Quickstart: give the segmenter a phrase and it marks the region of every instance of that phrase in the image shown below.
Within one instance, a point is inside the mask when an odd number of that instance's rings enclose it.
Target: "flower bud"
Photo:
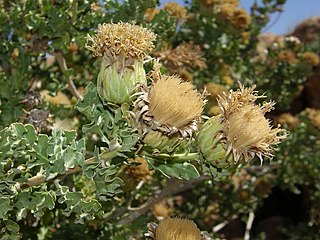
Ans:
[[[222,137],[222,128],[223,130],[222,117],[220,116],[209,118],[201,128],[198,135],[197,140],[200,150],[205,159],[218,168],[226,168],[230,167],[233,163],[233,158],[231,154],[227,155],[226,148],[225,144],[221,141]]]
[[[137,83],[141,83],[142,84],[146,83],[146,76],[142,61],[135,61],[133,69],[126,68],[119,71],[117,65],[115,64],[108,66],[103,62],[100,71],[98,75],[97,84],[97,90],[99,95],[103,100],[107,102],[111,102],[117,104],[121,104],[125,102],[129,102],[132,94]]]

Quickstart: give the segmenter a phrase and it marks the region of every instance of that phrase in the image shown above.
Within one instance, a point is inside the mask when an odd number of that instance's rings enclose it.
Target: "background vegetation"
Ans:
[[[261,34],[263,28],[268,22],[269,14],[280,11],[284,0],[266,0],[260,5],[252,5],[251,14],[240,8],[235,0],[222,1],[208,0],[186,1],[186,7],[168,3],[160,10],[156,0],[95,1],[49,0],[32,1],[4,0],[0,2],[0,113],[0,239],[136,239],[143,239],[143,233],[147,232],[147,223],[169,216],[187,217],[195,221],[200,229],[208,232],[213,239],[236,239],[250,233],[252,239],[318,239],[320,219],[320,144],[319,140],[320,110],[315,109],[305,88],[307,77],[319,69],[319,37],[314,37],[304,43],[294,36],[277,36]],[[210,94],[206,114],[210,116],[217,114],[216,96],[229,89],[238,89],[238,81],[247,86],[257,85],[257,90],[277,102],[276,111],[270,116],[275,124],[281,124],[290,130],[290,134],[272,161],[266,161],[260,167],[260,161],[256,159],[245,166],[223,172],[217,172],[192,161],[182,163],[163,158],[157,163],[154,156],[143,156],[154,171],[151,177],[142,181],[133,174],[127,174],[130,163],[127,159],[135,158],[135,152],[139,145],[139,136],[131,130],[123,116],[124,109],[111,109],[104,107],[96,92],[95,86],[100,63],[85,47],[85,37],[89,32],[92,36],[99,23],[120,22],[134,22],[147,28],[157,34],[156,49],[150,54],[160,59],[162,73],[178,74],[188,81],[192,81],[200,90],[206,89]],[[150,71],[152,66],[146,62],[145,71]],[[32,185],[26,182],[32,178]]]

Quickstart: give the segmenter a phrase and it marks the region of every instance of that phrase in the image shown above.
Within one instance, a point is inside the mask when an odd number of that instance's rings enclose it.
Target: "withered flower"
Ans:
[[[282,114],[278,117],[276,118],[276,122],[281,125],[286,125],[291,128],[295,128],[299,123],[299,119],[291,114],[292,113],[284,113]]]
[[[150,180],[151,178],[152,172],[149,170],[147,161],[143,158],[136,158],[134,159],[128,159],[128,162],[132,164],[139,164],[137,165],[131,165],[127,166],[125,172],[129,175],[137,182]]]
[[[154,18],[160,11],[159,9],[152,8],[148,8],[145,13],[144,18],[147,22],[149,22],[153,20]]]
[[[250,16],[248,14],[245,9],[239,9],[235,10],[235,11],[231,22],[235,28],[243,29],[247,27],[250,24],[251,20]]]
[[[298,63],[298,60],[296,54],[291,50],[284,50],[280,52],[278,56],[278,60],[284,62],[288,62],[290,64],[294,64]]]
[[[177,76],[160,76],[162,78],[149,87],[142,87],[138,98],[134,104],[135,106],[134,110],[132,113],[133,119],[133,123],[144,137],[143,141],[152,147],[160,149],[166,147],[172,147],[179,142],[181,138],[191,137],[193,131],[197,130],[197,125],[203,110],[205,101],[203,95],[199,94],[193,85],[189,82],[185,82]]]
[[[317,128],[320,129],[320,110],[316,109],[308,108],[304,111],[306,112],[308,117],[312,124],[313,125]]]
[[[245,88],[240,84],[240,90],[234,92],[226,93],[219,97],[218,102],[221,109],[221,115],[207,121],[203,126],[198,137],[199,146],[204,157],[217,166],[221,168],[226,168],[236,163],[240,163],[251,160],[254,156],[258,156],[262,163],[264,157],[272,158],[275,148],[273,147],[281,142],[286,136],[285,130],[278,128],[272,128],[270,125],[270,120],[266,119],[264,114],[272,110],[275,103],[270,101],[261,105],[256,105],[254,101],[265,96],[260,96],[254,91],[255,87]]]
[[[312,66],[316,66],[319,65],[320,61],[320,60],[319,56],[315,53],[311,52],[304,52],[302,55],[302,57],[306,62]]]
[[[175,17],[179,20],[181,20],[185,19],[187,14],[187,10],[182,6],[175,2],[168,2],[164,4],[163,10],[169,12],[169,14]]]
[[[189,70],[197,68],[203,69],[207,67],[205,61],[204,54],[201,50],[200,46],[195,44],[191,41],[192,42],[183,42],[175,48],[160,52],[156,52],[154,55],[158,58],[169,71],[172,74],[177,74],[181,77],[186,80],[192,80],[192,76]]]

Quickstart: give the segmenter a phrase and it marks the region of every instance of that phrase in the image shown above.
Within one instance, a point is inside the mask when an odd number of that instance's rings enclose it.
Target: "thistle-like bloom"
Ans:
[[[141,89],[140,95],[135,103],[135,108],[133,114],[134,118],[133,123],[144,137],[143,141],[152,147],[160,149],[167,147],[172,147],[179,142],[179,138],[186,138],[191,136],[193,131],[197,130],[197,125],[203,110],[205,101],[203,95],[199,94],[193,85],[189,82],[185,82],[176,76],[161,76],[160,79],[148,88],[145,87]]]
[[[157,38],[155,34],[144,28],[133,24],[120,22],[116,24],[111,23],[106,25],[106,23],[99,25],[94,36],[87,35],[87,42],[86,47],[93,52],[93,56],[103,57],[100,73],[98,74],[97,90],[100,96],[104,101],[119,104],[130,101],[130,97],[132,94],[137,83],[146,83],[146,75],[143,66],[143,61],[146,56],[146,52],[150,51],[154,48],[153,41]]]
[[[200,230],[198,229],[196,224],[192,221],[187,219],[175,218],[169,218],[162,220],[158,225],[153,223],[148,225],[149,229],[147,236],[153,240],[204,240],[209,239],[211,238],[207,237],[205,233],[200,232]]]
[[[204,124],[203,128],[200,132],[198,139],[200,149],[204,157],[219,167],[223,168],[228,167],[233,164],[251,160],[256,154],[262,162],[264,157],[272,158],[275,148],[273,147],[281,142],[286,136],[285,130],[278,128],[272,128],[270,125],[270,120],[266,119],[264,115],[273,109],[275,102],[267,102],[260,106],[255,104],[256,99],[264,97],[258,95],[254,88],[245,88],[240,84],[240,90],[234,92],[232,91],[228,94],[224,93],[217,101],[221,109],[221,116],[209,120]],[[211,133],[212,138],[209,137]]]
[[[153,42],[156,38],[156,35],[145,28],[129,23],[125,23],[121,22],[116,24],[110,23],[109,24],[105,23],[99,25],[94,38],[87,34],[87,42],[86,47],[93,52],[93,56],[108,57],[114,60],[114,57],[122,57],[128,59],[135,59],[137,58],[141,60],[146,57],[145,52],[150,51],[154,48]],[[92,45],[88,44],[92,41]]]

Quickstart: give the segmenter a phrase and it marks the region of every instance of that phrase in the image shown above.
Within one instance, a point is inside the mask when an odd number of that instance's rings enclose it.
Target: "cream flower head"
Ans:
[[[138,94],[138,98],[134,104],[134,109],[131,113],[133,126],[137,129],[142,136],[142,141],[154,149],[171,151],[180,144],[183,139],[191,139],[193,132],[198,129],[198,123],[200,119],[205,105],[204,94],[200,94],[190,82],[185,82],[177,76],[167,76],[159,75],[158,80],[149,87],[143,86]]]
[[[159,80],[150,87],[146,89],[142,89],[137,101],[135,102],[136,110],[139,111],[138,117],[143,126],[150,128],[153,130],[158,130],[167,135],[169,135],[180,132],[182,136],[191,135],[192,132],[197,129],[197,124],[201,116],[205,103],[203,95],[199,94],[193,85],[189,82],[185,82],[177,76],[161,76]]]
[[[146,235],[152,238],[150,239],[157,240],[200,240],[207,239],[203,233],[201,233],[196,224],[192,221],[187,219],[175,218],[169,218],[162,220],[158,225],[154,224],[150,224],[148,225],[149,229],[149,233]]]
[[[254,92],[255,87],[248,88],[244,88],[244,86],[240,85],[240,89],[234,92],[232,91],[228,94],[225,93],[217,99],[222,111],[223,139],[227,146],[226,154],[233,153],[235,162],[238,162],[242,158],[246,161],[251,160],[256,154],[263,162],[263,156],[271,158],[273,156],[274,146],[279,143],[282,139],[286,138],[286,134],[285,130],[278,128],[272,128],[270,125],[270,120],[266,119],[264,114],[272,110],[275,103],[271,101],[260,105],[256,105],[255,102],[258,98],[262,98],[265,96],[259,96],[255,90]]]
[[[145,52],[150,51],[154,48],[153,42],[156,38],[156,35],[152,32],[140,26],[129,23],[120,22],[115,24],[113,23],[104,23],[99,25],[95,35],[93,37],[88,34],[86,47],[93,52],[93,56],[109,56],[122,55],[127,58],[137,58],[141,60],[146,57]]]

